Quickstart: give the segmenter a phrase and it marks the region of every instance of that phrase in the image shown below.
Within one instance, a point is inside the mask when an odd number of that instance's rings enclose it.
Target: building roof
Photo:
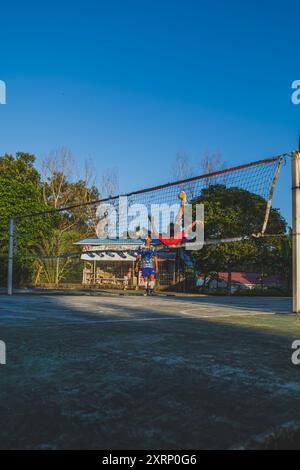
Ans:
[[[81,255],[81,260],[88,261],[99,261],[103,262],[106,261],[115,262],[119,261],[123,262],[134,261],[136,260],[136,256],[132,252],[122,251],[100,251],[94,250],[96,251],[90,251],[86,253],[84,251]],[[162,252],[158,258],[159,263],[160,262],[175,261],[175,253],[168,253]]]
[[[238,283],[244,285],[261,285],[261,276],[259,273],[243,272],[231,272],[231,281],[234,283]],[[283,280],[280,276],[272,275],[263,279],[263,285],[267,286],[268,285],[282,284]],[[227,282],[228,278],[228,272],[219,272],[218,277],[219,279]]]
[[[87,238],[85,239],[84,239],[74,243],[76,245],[91,245],[95,246],[108,245],[123,245],[121,246],[127,245],[131,246],[132,245],[141,245],[145,243],[145,239],[107,239],[91,238]],[[153,239],[151,242],[152,245],[156,245],[160,244],[159,240]]]
[[[137,258],[136,257],[126,252],[109,252],[103,251],[99,252],[95,251],[95,252],[84,253],[81,255],[81,259],[87,261],[120,261],[124,262],[133,261]]]

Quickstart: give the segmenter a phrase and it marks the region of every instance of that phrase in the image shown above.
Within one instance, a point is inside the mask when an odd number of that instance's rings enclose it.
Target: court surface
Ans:
[[[0,339],[6,342],[8,364],[0,366],[1,413],[0,448],[64,449],[75,448],[110,449],[201,449],[252,448],[262,446],[268,437],[285,429],[297,429],[300,422],[300,367],[291,363],[291,341],[300,338],[300,318],[290,314],[290,298],[153,297],[109,295],[32,295],[0,296]]]

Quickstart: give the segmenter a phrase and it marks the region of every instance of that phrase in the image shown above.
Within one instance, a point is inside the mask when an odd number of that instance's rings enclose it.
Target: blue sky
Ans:
[[[128,0],[107,2],[87,0],[81,3],[65,2],[15,2],[1,6],[0,51],[0,78],[7,83],[7,105],[0,107],[0,153],[22,150],[36,154],[38,161],[51,150],[63,146],[70,148],[81,166],[85,157],[92,157],[99,177],[106,168],[115,167],[119,170],[121,191],[128,191],[170,180],[172,163],[178,151],[187,154],[195,166],[205,152],[219,152],[228,166],[272,156],[295,148],[300,130],[300,107],[291,104],[291,82],[300,78],[299,61],[299,3],[295,1],[202,1]],[[290,221],[290,172],[288,164],[283,170],[275,199],[276,205]]]

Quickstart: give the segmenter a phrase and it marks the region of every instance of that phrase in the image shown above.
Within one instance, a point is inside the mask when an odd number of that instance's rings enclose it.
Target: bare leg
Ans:
[[[153,294],[154,290],[155,281],[155,277],[154,275],[150,275],[150,281],[149,285],[150,287],[149,291],[150,295]]]
[[[184,215],[184,208],[186,203],[186,199],[183,199],[181,202],[180,207],[175,219],[175,232],[177,232],[181,230],[182,228],[182,222]]]
[[[145,277],[144,280],[145,291],[144,294],[145,296],[148,295],[149,291],[148,284],[148,277]]]

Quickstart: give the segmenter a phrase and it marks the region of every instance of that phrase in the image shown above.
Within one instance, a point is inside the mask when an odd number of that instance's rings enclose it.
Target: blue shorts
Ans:
[[[142,277],[145,278],[146,278],[152,275],[155,275],[155,269],[153,268],[145,267],[147,268],[142,268]]]

